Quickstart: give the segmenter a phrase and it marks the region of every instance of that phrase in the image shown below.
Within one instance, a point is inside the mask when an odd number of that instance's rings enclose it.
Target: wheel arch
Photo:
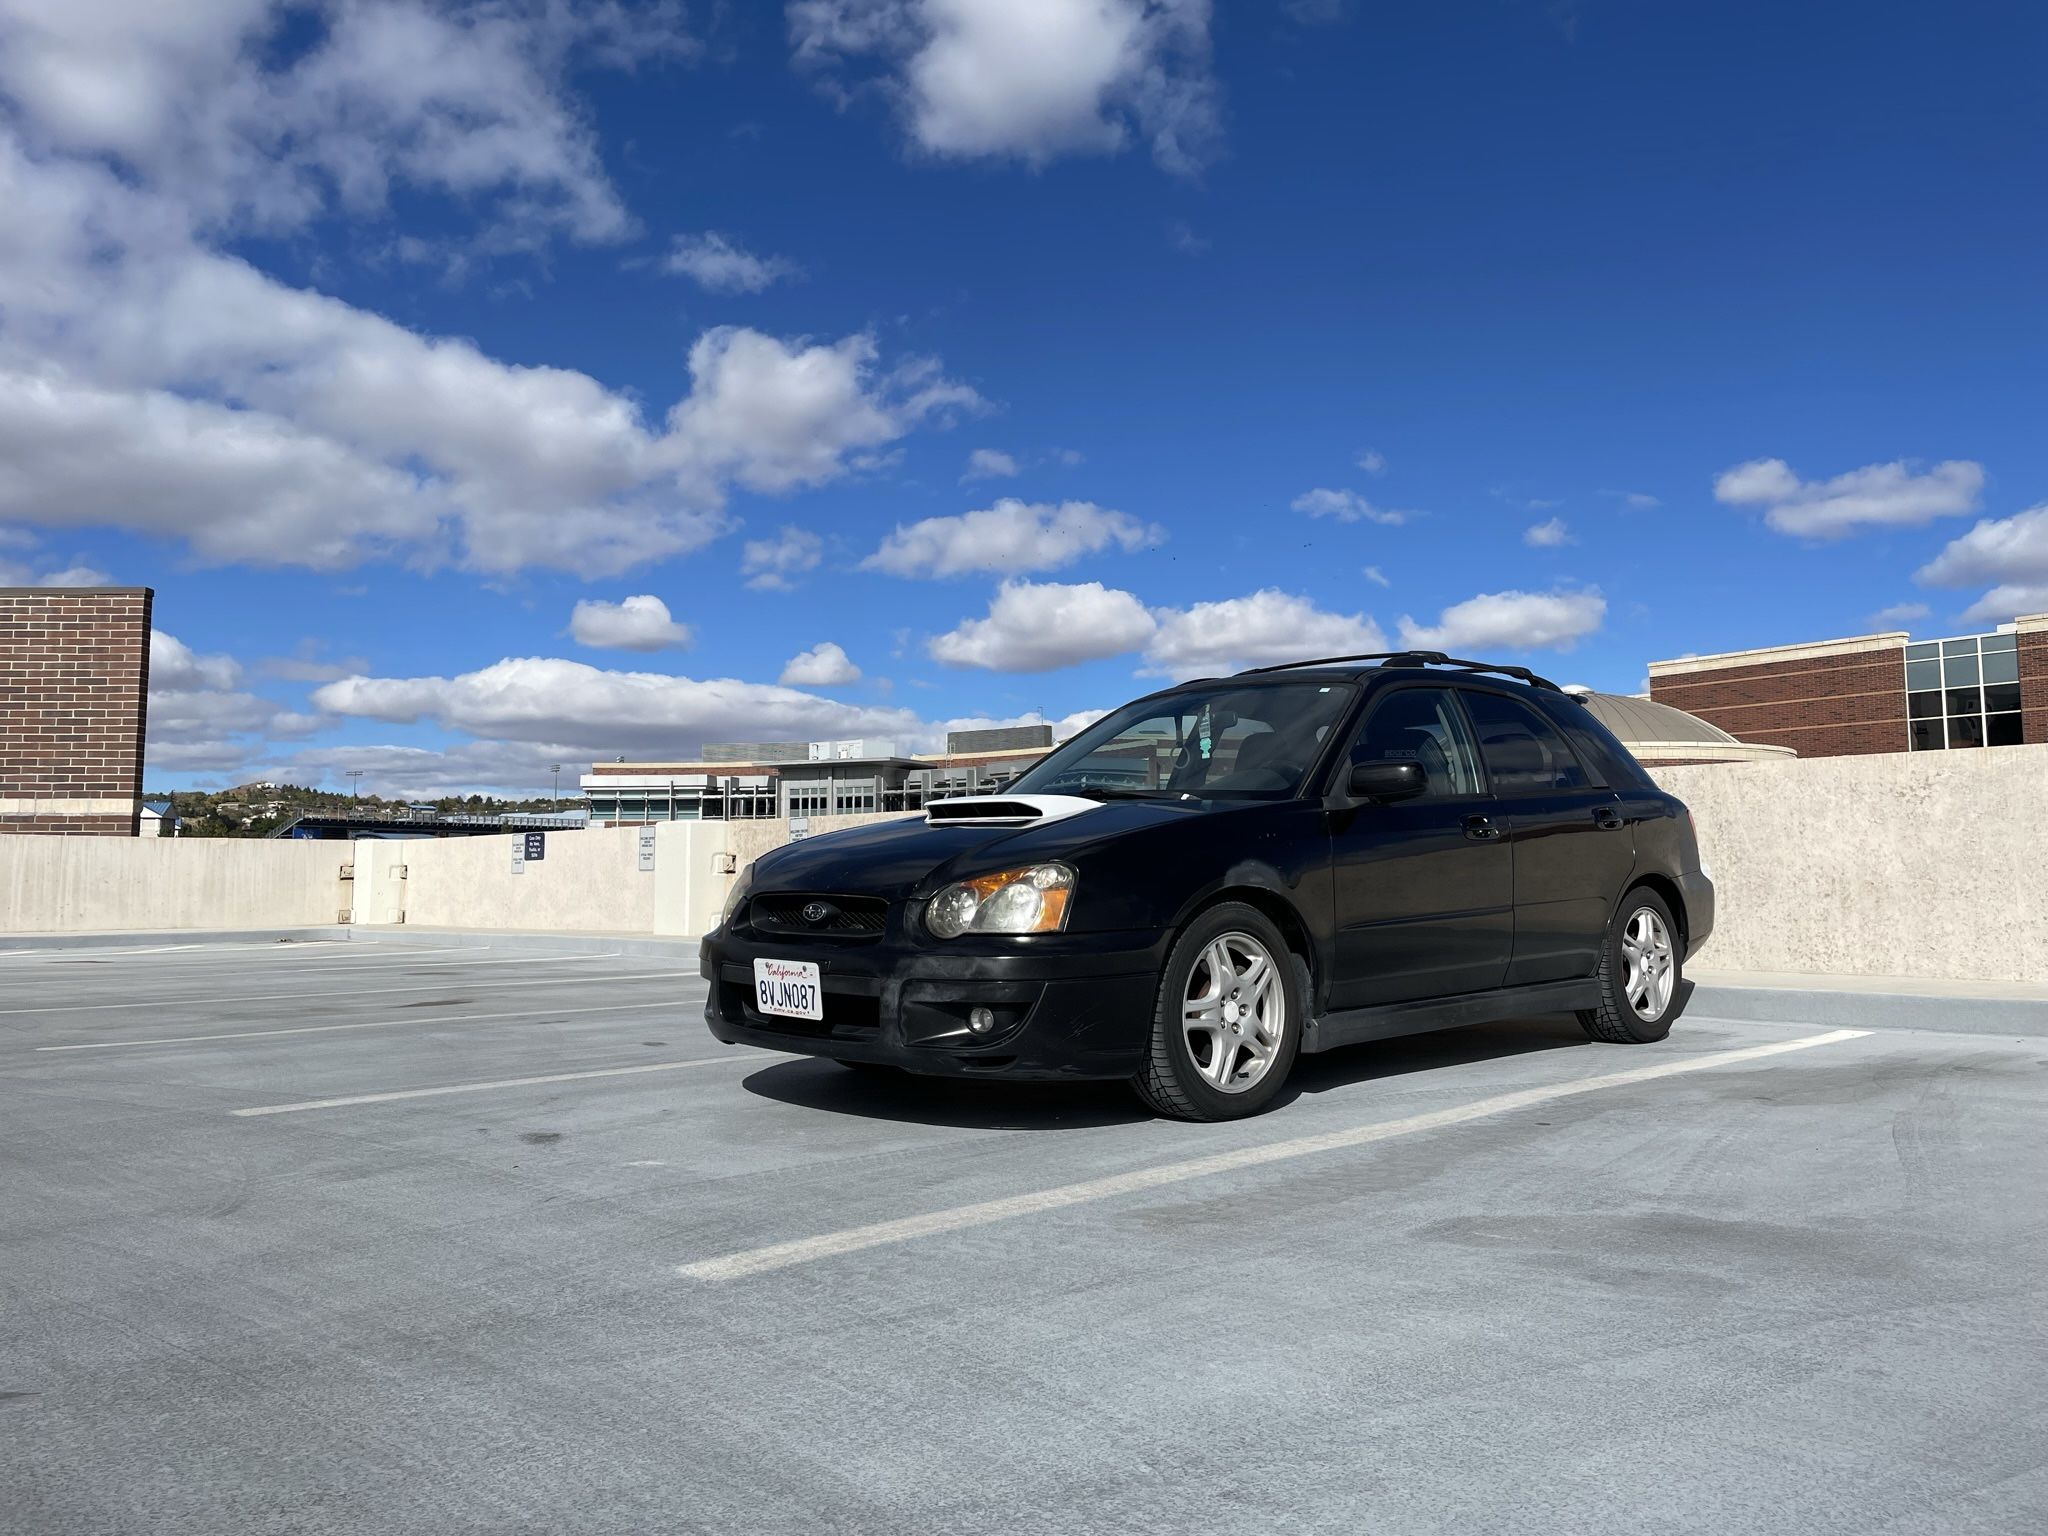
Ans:
[[[1224,885],[1204,894],[1181,914],[1173,928],[1174,943],[1202,915],[1223,904],[1239,903],[1253,907],[1275,924],[1290,952],[1298,958],[1306,973],[1310,1014],[1316,1013],[1321,966],[1307,922],[1291,899],[1271,885],[1242,883]]]
[[[1665,874],[1655,871],[1638,871],[1624,890],[1610,918],[1610,928],[1618,920],[1631,892],[1638,889],[1647,889],[1657,894],[1669,910],[1678,928],[1677,947],[1681,955],[1685,954],[1690,932],[1689,921],[1683,896],[1676,882]]]

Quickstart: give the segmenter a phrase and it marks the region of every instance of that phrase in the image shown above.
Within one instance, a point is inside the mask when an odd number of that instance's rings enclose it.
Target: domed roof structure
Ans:
[[[1574,688],[1569,690],[1581,698],[1591,713],[1647,765],[1708,762],[1773,760],[1797,755],[1792,748],[1743,742],[1728,732],[1683,710],[1642,697],[1609,694]]]

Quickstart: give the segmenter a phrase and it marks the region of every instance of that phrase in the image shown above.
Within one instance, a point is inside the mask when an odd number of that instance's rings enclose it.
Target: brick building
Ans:
[[[153,594],[148,588],[0,588],[0,832],[136,836],[140,808]]]
[[[1792,747],[1802,758],[2048,742],[2048,614],[2021,618],[1992,632],[1921,642],[1895,632],[1655,662],[1649,668],[1652,700],[1679,708],[1748,741]]]

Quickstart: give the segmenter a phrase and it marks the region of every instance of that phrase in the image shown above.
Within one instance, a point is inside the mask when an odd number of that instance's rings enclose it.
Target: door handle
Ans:
[[[1501,829],[1497,826],[1485,815],[1475,814],[1466,817],[1463,823],[1465,834],[1468,838],[1481,841],[1496,840],[1501,836]]]
[[[1617,829],[1623,826],[1625,820],[1618,808],[1611,806],[1600,806],[1595,808],[1593,814],[1596,825],[1603,829]]]

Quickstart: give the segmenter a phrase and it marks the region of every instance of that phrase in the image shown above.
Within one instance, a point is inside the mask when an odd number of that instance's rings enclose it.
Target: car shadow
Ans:
[[[741,1080],[745,1090],[773,1101],[822,1112],[919,1125],[997,1130],[1067,1130],[1139,1122],[1153,1118],[1122,1081],[1015,1082],[921,1076],[905,1072],[852,1070],[821,1058],[804,1058],[764,1068]]]
[[[1275,1100],[1276,1109],[1303,1095],[1318,1095],[1363,1084],[1446,1068],[1564,1049],[1583,1047],[1593,1044],[1571,1014],[1528,1017],[1361,1044],[1299,1058],[1285,1090]]]
[[[911,1124],[970,1129],[1059,1131],[1141,1122],[1155,1118],[1122,1082],[1018,1082],[930,1077],[898,1072],[851,1070],[822,1058],[802,1058],[769,1065],[741,1080],[743,1088],[759,1097],[819,1112]],[[1286,1088],[1271,1107],[1278,1110],[1304,1094],[1319,1095],[1372,1082],[1479,1062],[1590,1045],[1571,1014],[1532,1017],[1369,1043],[1299,1058]]]

